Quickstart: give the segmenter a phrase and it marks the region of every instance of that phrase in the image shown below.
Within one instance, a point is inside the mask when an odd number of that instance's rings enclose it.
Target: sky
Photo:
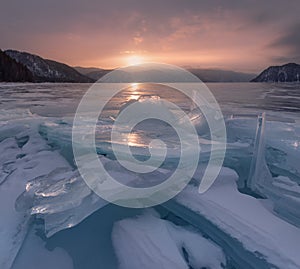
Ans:
[[[24,1],[10,0],[1,0],[0,17],[0,49],[15,49],[37,54],[45,58],[63,62],[73,66],[112,68],[142,62],[162,62],[187,67],[216,68],[248,72],[258,72],[270,65],[278,65],[290,62],[300,62],[300,0],[211,0],[207,1],[195,0],[84,0],[28,0]]]

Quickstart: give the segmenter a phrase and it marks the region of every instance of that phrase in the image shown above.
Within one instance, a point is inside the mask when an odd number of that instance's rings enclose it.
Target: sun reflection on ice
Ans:
[[[139,83],[132,83],[130,89],[130,93],[131,93],[128,99],[129,100],[138,100],[140,97],[140,92],[138,91],[139,87]]]

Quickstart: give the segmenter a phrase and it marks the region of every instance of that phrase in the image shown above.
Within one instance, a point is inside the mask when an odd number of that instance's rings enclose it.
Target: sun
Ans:
[[[126,60],[127,64],[130,65],[139,65],[143,63],[144,61],[143,57],[136,55],[130,55],[132,56],[128,56]]]

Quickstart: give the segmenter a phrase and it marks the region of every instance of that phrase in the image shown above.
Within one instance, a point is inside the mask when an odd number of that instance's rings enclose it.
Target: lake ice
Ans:
[[[112,205],[95,194],[83,181],[73,161],[72,144],[72,124],[75,110],[82,96],[90,85],[84,84],[24,84],[2,83],[0,87],[1,104],[0,123],[0,268],[142,268],[254,268],[300,268],[300,257],[298,248],[300,243],[300,108],[300,84],[227,83],[207,84],[221,106],[225,120],[227,135],[227,148],[224,163],[218,178],[210,189],[203,194],[198,194],[198,186],[209,157],[210,143],[199,112],[193,111],[191,115],[199,113],[200,122],[196,121],[202,152],[197,169],[190,183],[179,195],[165,203],[150,209],[130,209]],[[173,170],[179,154],[178,139],[169,126],[163,124],[156,131],[153,122],[139,126],[132,134],[132,152],[140,159],[147,156],[147,145],[152,138],[158,136],[170,146],[166,162],[151,175],[141,175],[125,170],[115,159],[112,153],[109,136],[114,117],[128,101],[157,95],[156,89],[142,85],[122,92],[108,107],[103,119],[97,125],[96,145],[100,160],[109,172],[122,183],[138,187],[142,184],[152,185],[163,181]],[[179,96],[173,95],[172,101],[182,105],[188,111],[190,106]]]

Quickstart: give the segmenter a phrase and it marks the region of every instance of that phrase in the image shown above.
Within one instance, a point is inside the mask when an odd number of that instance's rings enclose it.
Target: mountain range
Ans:
[[[0,81],[15,82],[59,82],[82,83],[93,83],[113,70],[109,69],[103,69],[95,67],[82,67],[78,66],[74,67],[69,66],[63,63],[43,58],[37,55],[15,50],[0,51]],[[204,82],[287,82],[294,82],[300,80],[300,65],[294,63],[291,63],[280,66],[271,66],[266,69],[257,76],[255,74],[238,72],[228,70],[195,68],[188,68],[186,69]],[[144,79],[155,76],[160,78],[162,82],[164,79],[164,74],[152,69],[150,74],[144,74],[141,69],[139,72],[139,78]],[[123,81],[132,80],[133,73],[131,71],[127,72],[123,70],[117,70],[118,78]],[[104,79],[110,81],[110,77]]]
[[[28,68],[32,74],[35,82],[73,82],[80,83],[93,82],[93,80],[81,74],[73,68],[65,64],[51,60],[45,59],[39,56],[25,52],[22,52],[14,50],[6,50],[5,53],[6,54],[17,62],[22,64]]]
[[[300,65],[295,63],[290,63],[280,66],[273,66],[269,67],[262,72],[255,78],[251,81],[254,82],[299,82],[300,80]]]
[[[103,69],[95,67],[82,67],[78,66],[74,67],[69,66],[63,63],[43,58],[37,55],[15,50],[6,50],[0,54],[2,61],[0,76],[0,81],[19,81],[42,82],[60,82],[83,83],[93,83],[111,71],[111,69]],[[209,69],[192,68],[188,70],[203,81],[206,82],[247,82],[254,78],[256,74],[252,74],[230,71],[225,70]],[[131,75],[122,73],[122,77],[127,77]],[[10,61],[11,64],[4,64],[4,58],[5,62]],[[142,74],[141,77],[147,77],[147,74]],[[163,74],[158,74],[159,76],[163,78]],[[153,69],[152,75],[156,72]],[[15,66],[12,70],[10,66]]]
[[[197,77],[204,82],[248,82],[256,76],[256,74],[238,72],[226,70],[214,69],[189,68],[188,68],[186,69]],[[95,80],[99,79],[108,73],[113,70],[109,70],[92,67],[85,68],[81,67],[75,67],[76,70],[81,73]],[[132,79],[130,74],[126,73],[122,70],[116,70],[118,77],[122,76],[122,81],[131,81]],[[138,73],[140,73],[140,77],[144,77],[146,78],[150,76],[146,74],[141,75],[142,71]],[[160,71],[158,70],[157,76],[163,78],[163,74],[159,74]],[[151,75],[153,75],[155,71],[153,70]]]
[[[33,82],[34,80],[32,73],[29,71],[27,67],[20,63],[19,63],[10,57],[5,53],[1,50],[0,51],[0,81],[11,82]]]
[[[114,70],[112,69],[103,69],[95,67],[83,67],[77,66],[73,68],[75,69],[80,73],[96,81],[108,73]]]

